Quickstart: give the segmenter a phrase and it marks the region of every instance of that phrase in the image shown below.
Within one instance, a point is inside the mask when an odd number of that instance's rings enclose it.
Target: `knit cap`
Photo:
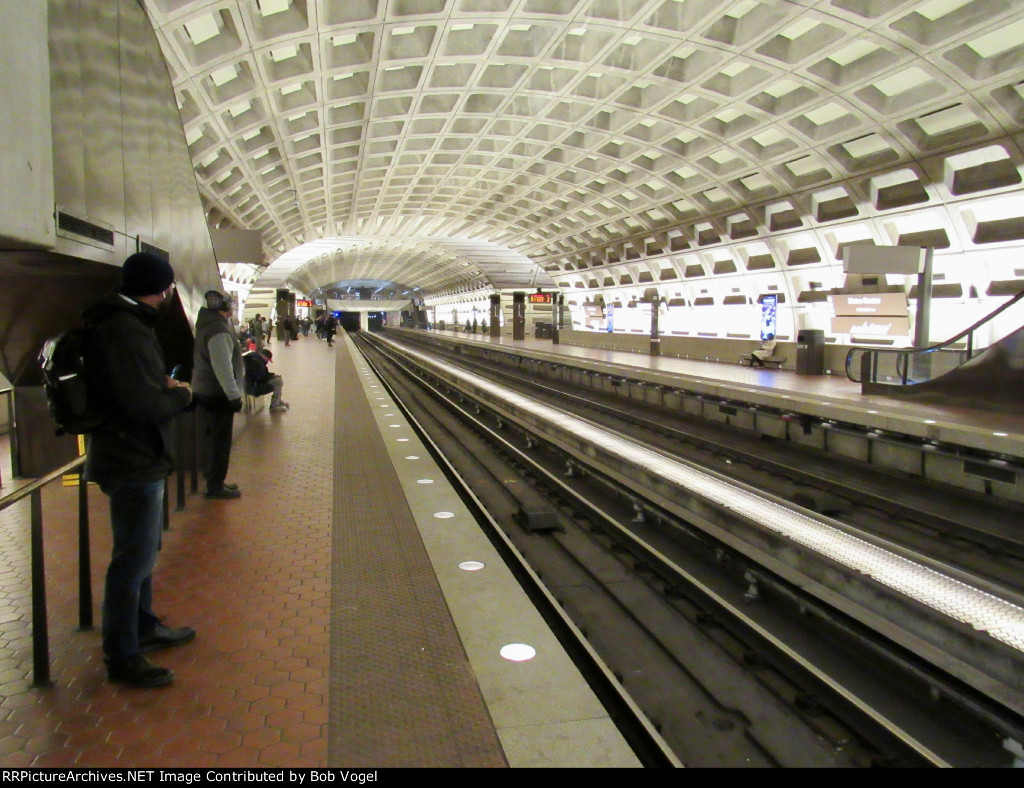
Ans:
[[[175,276],[173,269],[168,261],[154,254],[147,252],[139,252],[128,257],[122,266],[120,291],[125,295],[130,297],[147,296],[161,293],[168,289],[174,282]]]
[[[218,312],[230,310],[235,305],[230,295],[220,291],[214,290],[208,290],[204,295],[206,308]]]

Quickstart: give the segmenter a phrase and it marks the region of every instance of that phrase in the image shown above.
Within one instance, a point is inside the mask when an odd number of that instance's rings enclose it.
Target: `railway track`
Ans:
[[[556,407],[563,407],[620,433],[632,430],[648,444],[779,497],[925,555],[940,558],[945,566],[961,571],[999,595],[1024,605],[1024,531],[1016,525],[1024,520],[1024,507],[957,490],[952,492],[907,474],[881,470],[870,464],[815,450],[802,445],[752,435],[723,423],[709,423],[671,409],[599,391],[584,391],[554,376],[539,380],[495,363],[486,364],[453,352],[442,355],[451,362]],[[720,402],[723,411],[743,410],[746,406],[740,402]]]
[[[1019,740],[1020,713],[978,693],[886,636],[880,637],[861,621],[804,590],[787,568],[757,562],[720,528],[709,528],[688,510],[666,504],[664,495],[637,493],[643,486],[586,460],[586,451],[572,451],[547,428],[531,426],[488,399],[470,397],[472,386],[437,376],[437,371],[390,346],[365,350],[412,418],[423,429],[473,497],[546,586],[627,692],[683,763],[696,766],[1009,765],[1013,758],[1003,747],[1005,740]]]

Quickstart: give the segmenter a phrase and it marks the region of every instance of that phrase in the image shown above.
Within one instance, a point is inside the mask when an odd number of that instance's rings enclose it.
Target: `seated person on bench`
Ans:
[[[269,371],[268,364],[272,359],[272,352],[265,348],[261,350],[254,350],[244,353],[242,357],[245,369],[245,379],[246,393],[256,397],[272,393],[270,408],[270,412],[287,411],[290,405],[281,399],[283,386],[283,377]]]
[[[764,360],[769,359],[773,356],[776,345],[775,334],[768,333],[758,348],[753,351],[750,357],[750,366],[765,367]]]

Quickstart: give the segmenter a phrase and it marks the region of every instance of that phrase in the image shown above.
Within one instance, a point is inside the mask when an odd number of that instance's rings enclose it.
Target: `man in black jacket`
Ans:
[[[283,384],[283,376],[270,372],[268,365],[272,360],[274,354],[268,349],[244,352],[242,356],[245,372],[245,382],[246,392],[253,396],[262,396],[269,393],[272,395],[269,410],[273,412],[284,412],[288,410],[290,405],[282,400]]]
[[[171,683],[173,672],[151,663],[142,653],[191,641],[196,633],[190,626],[173,629],[163,625],[152,610],[152,576],[161,539],[166,478],[172,470],[172,418],[191,403],[190,386],[169,377],[154,328],[174,293],[174,274],[169,262],[147,252],[129,256],[122,267],[120,289],[83,312],[86,326],[92,328],[86,362],[89,397],[105,417],[104,424],[88,436],[86,474],[109,497],[113,542],[111,562],[106,575],[103,608],[103,647],[109,680],[147,688]]]

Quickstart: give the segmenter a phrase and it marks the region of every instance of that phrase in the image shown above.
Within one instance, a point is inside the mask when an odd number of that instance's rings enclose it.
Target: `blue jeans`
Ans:
[[[113,538],[112,558],[106,576],[103,606],[103,649],[107,664],[119,663],[139,653],[139,636],[150,632],[159,621],[152,611],[152,576],[162,536],[165,479],[152,482],[116,481],[101,485],[102,491],[109,497]]]

